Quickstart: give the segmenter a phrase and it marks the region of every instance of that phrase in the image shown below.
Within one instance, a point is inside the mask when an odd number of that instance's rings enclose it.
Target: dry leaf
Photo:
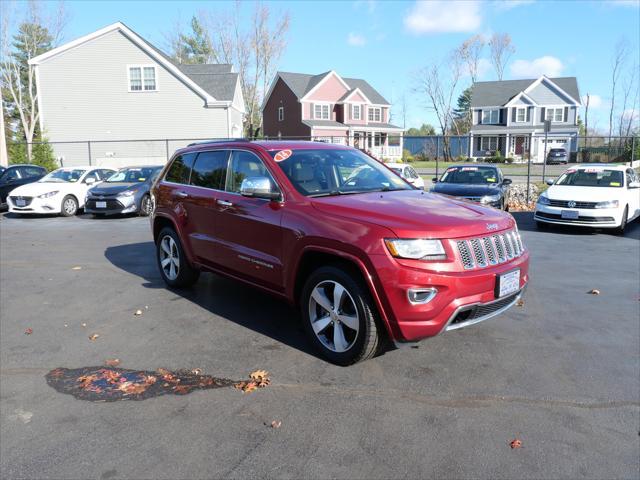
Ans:
[[[271,427],[275,429],[280,428],[282,422],[274,420],[274,421],[271,422]]]
[[[142,310],[138,309],[139,310],[136,310],[134,314],[135,316],[139,316],[142,315],[143,311],[142,313]]]
[[[510,442],[510,447],[513,449],[521,448],[522,446],[522,441],[518,439],[514,439],[514,440]]]
[[[80,266],[76,266],[72,267],[72,270],[80,270],[83,268]]]
[[[29,335],[33,333],[33,332],[32,328],[27,328],[24,333],[27,335]]]
[[[597,295],[601,294],[600,293],[600,291],[596,289],[593,289],[589,291],[588,294]]]
[[[120,364],[120,360],[116,358],[117,359],[108,359],[105,361],[105,365],[107,366],[114,367],[118,366]]]
[[[234,387],[243,391],[243,393],[250,393],[256,390],[258,387],[257,383],[254,381],[245,381],[234,384]]]
[[[99,334],[93,334],[88,337],[90,339],[88,340],[95,341],[99,336]]]
[[[517,306],[521,307],[524,306],[524,302],[525,303],[523,299],[519,299],[516,303],[516,307]]]
[[[203,370],[199,368],[196,368],[191,370],[191,373],[195,375],[201,375],[203,374]]]

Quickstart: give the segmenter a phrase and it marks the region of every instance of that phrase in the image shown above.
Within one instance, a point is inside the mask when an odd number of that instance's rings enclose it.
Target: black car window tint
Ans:
[[[199,153],[195,161],[192,172],[190,181],[191,185],[219,190],[224,190],[227,167],[228,150],[218,150]]]
[[[13,168],[6,171],[4,177],[3,175],[3,179],[8,181],[20,179],[21,177],[19,170],[17,168]]]
[[[275,188],[275,183],[271,175],[262,162],[255,154],[244,151],[234,151],[232,157],[226,185],[226,191],[239,193],[243,179],[255,177],[267,177],[271,182],[272,188]]]
[[[24,167],[22,170],[24,178],[25,177],[33,177],[42,175],[43,173],[40,169],[33,167]]]
[[[174,160],[165,177],[165,181],[182,184],[188,183],[192,165],[196,155],[195,153],[188,153],[186,154],[177,156]]]

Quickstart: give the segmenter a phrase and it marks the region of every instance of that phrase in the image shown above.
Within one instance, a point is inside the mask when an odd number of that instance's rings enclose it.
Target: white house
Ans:
[[[39,97],[40,126],[64,165],[93,163],[111,166],[162,163],[176,149],[196,139],[241,137],[245,107],[238,75],[232,71],[232,66],[214,64],[180,65],[122,23],[118,22],[33,58],[30,62],[34,66]],[[181,139],[166,143],[165,139]]]
[[[550,130],[547,135],[547,151],[551,148],[563,148],[569,152],[577,152],[578,143],[578,112],[581,105],[576,77],[550,78],[542,76],[537,79],[477,82],[473,85],[471,102],[472,118],[470,156],[476,158],[492,156],[499,150],[503,156],[524,159],[530,154],[532,161],[543,162],[545,147],[544,124],[546,119],[550,121]]]

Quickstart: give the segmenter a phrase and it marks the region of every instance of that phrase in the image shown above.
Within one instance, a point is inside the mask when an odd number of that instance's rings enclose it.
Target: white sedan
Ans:
[[[554,182],[548,182],[551,186],[541,194],[537,202],[534,217],[538,226],[543,227],[547,224],[563,224],[615,229],[622,234],[628,222],[640,216],[640,179],[633,169],[625,166],[600,164],[574,166],[567,170]]]
[[[83,207],[88,190],[95,184],[100,182],[114,173],[116,170],[99,167],[81,166],[79,167],[67,167],[58,169],[43,177],[39,181],[18,187],[10,192],[7,201],[9,212],[20,214],[60,214],[64,216],[74,216],[79,209]]]
[[[424,189],[425,184],[423,178],[418,175],[414,168],[408,165],[401,163],[389,163],[384,164],[397,174],[417,188]]]

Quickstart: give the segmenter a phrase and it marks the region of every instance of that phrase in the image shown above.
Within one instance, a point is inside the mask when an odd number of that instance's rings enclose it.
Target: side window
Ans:
[[[219,190],[224,190],[227,167],[227,162],[229,151],[225,150],[218,150],[199,153],[195,161],[192,172],[190,181],[191,185]]]
[[[419,177],[416,171],[411,167],[409,167],[410,174],[413,179],[415,179],[419,178]]]
[[[96,182],[100,180],[100,178],[98,174],[99,170],[92,170],[94,171],[90,171],[86,176],[83,181],[83,183],[86,183],[89,178],[93,178]]]
[[[242,182],[245,178],[258,177],[269,177],[274,189],[276,185],[271,175],[262,162],[255,154],[244,151],[232,151],[231,164],[227,178],[226,187],[226,191],[239,193]]]
[[[16,168],[12,168],[14,169],[9,169],[5,174],[4,178],[9,181],[17,180],[21,178],[20,171]]]
[[[105,180],[115,173],[114,171],[106,169],[104,169],[99,171],[99,175],[101,180]]]
[[[188,183],[191,170],[196,154],[194,153],[190,153],[178,156],[174,160],[165,177],[165,181],[176,183]]]
[[[23,167],[21,170],[22,177],[25,178],[35,177],[38,176],[43,175],[43,173],[41,169],[33,167]]]
[[[631,183],[635,181],[635,172],[631,169],[627,169],[626,172],[626,176],[627,186]]]

